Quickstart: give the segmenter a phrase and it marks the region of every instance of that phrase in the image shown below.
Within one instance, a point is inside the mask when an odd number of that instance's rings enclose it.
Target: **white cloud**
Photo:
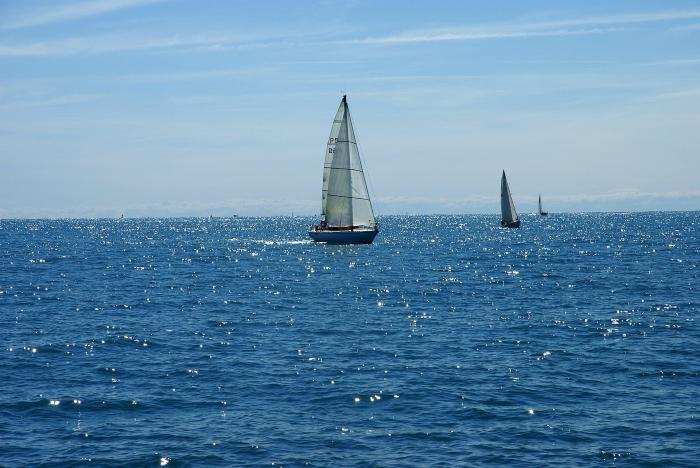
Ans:
[[[205,80],[209,80],[239,78],[250,78],[275,72],[276,68],[247,68],[243,69],[228,68],[222,69],[205,70],[192,72],[182,72],[160,73],[126,75],[117,77],[117,80],[130,83],[159,82],[188,81],[188,82]]]
[[[689,89],[682,89],[682,90],[666,92],[658,94],[645,98],[644,101],[655,101],[673,99],[678,99],[696,97],[700,97],[700,88],[691,88]]]
[[[619,24],[633,24],[653,22],[675,21],[700,18],[700,9],[692,10],[672,10],[652,12],[638,13],[592,17],[575,18],[535,23],[530,24],[531,27],[564,27],[577,26]]]
[[[434,42],[499,40],[525,38],[574,36],[604,34],[627,31],[624,25],[700,18],[700,10],[674,11],[577,18],[534,22],[512,21],[507,23],[409,31],[385,36],[335,40],[328,40],[328,35],[318,31],[313,36],[303,35],[307,42],[295,45],[344,44],[393,45]],[[70,38],[25,44],[19,43],[0,44],[0,57],[95,55],[99,54],[138,50],[167,49],[206,52],[218,52],[241,48],[266,47],[290,44],[290,39],[303,37],[297,34],[260,34],[244,36],[227,33],[218,34],[205,33],[201,34],[178,34],[166,35],[128,34]],[[73,4],[51,11],[14,20],[0,27],[4,29],[37,25],[102,14],[124,8],[154,3],[162,0],[102,0],[97,2]]]
[[[47,107],[71,105],[80,104],[97,100],[103,98],[104,96],[92,94],[84,94],[82,95],[77,95],[55,96],[26,101],[18,101],[7,103],[0,105],[0,109],[8,110],[9,109],[22,109],[42,107]]]
[[[137,7],[164,1],[165,0],[95,0],[76,3],[64,4],[49,10],[30,12],[8,19],[0,24],[0,29],[16,29],[28,27],[42,26],[48,24],[74,20],[106,14],[123,9]]]
[[[423,33],[409,33],[390,36],[363,39],[349,42],[355,43],[386,45],[393,45],[429,42],[462,41],[523,38],[568,36],[579,35],[588,35],[623,31],[619,28],[596,28],[594,29],[563,29],[536,31],[528,30],[465,32]]]
[[[642,66],[663,66],[686,65],[691,65],[700,64],[700,58],[688,58],[684,59],[676,59],[662,60],[647,62],[638,63],[637,65]]]
[[[678,32],[691,31],[695,31],[700,30],[700,23],[693,23],[695,24],[691,24],[670,28],[670,31]]]
[[[547,21],[531,22],[514,21],[506,24],[476,25],[431,30],[415,31],[380,37],[371,37],[350,42],[383,45],[392,45],[442,41],[463,41],[522,38],[547,37],[598,34],[625,31],[621,26],[643,23],[684,20],[696,18],[700,18],[700,10],[672,10],[655,12],[576,18]],[[614,24],[617,27],[602,27]]]
[[[0,44],[0,57],[61,56],[84,55],[94,55],[117,52],[160,49],[178,49],[200,47],[216,48],[218,46],[230,46],[238,45],[242,46],[255,43],[263,43],[271,39],[257,36],[221,35],[202,34],[198,35],[183,35],[177,34],[159,37],[136,34],[108,35],[65,39],[31,44]]]

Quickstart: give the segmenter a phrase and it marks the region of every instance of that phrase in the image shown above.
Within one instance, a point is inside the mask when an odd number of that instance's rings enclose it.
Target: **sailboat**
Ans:
[[[543,211],[542,209],[541,194],[539,194],[538,197],[538,214],[541,216],[547,216],[548,214],[548,213]]]
[[[516,228],[520,228],[520,220],[516,211],[512,197],[509,188],[505,173],[503,170],[501,182],[501,212],[502,216],[501,223],[501,227]]]
[[[323,174],[321,218],[320,223],[311,227],[309,234],[313,241],[333,244],[371,244],[379,230],[374,214],[362,166],[346,96],[344,95],[334,119],[326,149]]]

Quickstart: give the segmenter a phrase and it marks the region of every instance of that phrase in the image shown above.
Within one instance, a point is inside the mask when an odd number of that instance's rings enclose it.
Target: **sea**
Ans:
[[[700,451],[700,212],[651,212],[523,215],[521,229],[500,229],[497,215],[382,216],[380,232],[373,245],[338,246],[310,243],[307,234],[312,217],[140,219],[0,220],[0,466],[699,466]]]

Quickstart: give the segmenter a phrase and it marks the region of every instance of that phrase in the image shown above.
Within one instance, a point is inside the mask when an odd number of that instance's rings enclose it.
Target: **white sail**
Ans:
[[[321,215],[326,215],[326,205],[329,175],[334,152],[344,113],[345,105],[345,101],[342,101],[339,107],[333,122],[327,145],[324,161],[322,192],[322,202]]]
[[[514,203],[509,189],[506,177],[505,172],[503,171],[501,183],[501,202],[502,222],[507,224],[512,223],[518,221],[518,215],[515,209]]]
[[[325,204],[325,219],[328,226],[335,227],[364,226],[375,227],[375,219],[365,179],[346,98],[344,95],[338,114],[341,120],[330,163],[327,180]]]

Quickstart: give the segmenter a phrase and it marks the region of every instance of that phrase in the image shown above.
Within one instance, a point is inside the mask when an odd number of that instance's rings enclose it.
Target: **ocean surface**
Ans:
[[[141,466],[472,466],[477,465],[542,466],[698,466],[700,456],[700,212],[525,216],[521,230],[500,229],[498,216],[384,216],[374,245],[336,246],[309,243],[306,232],[312,218],[125,219],[121,220],[1,220],[0,228],[0,466],[136,465]]]

